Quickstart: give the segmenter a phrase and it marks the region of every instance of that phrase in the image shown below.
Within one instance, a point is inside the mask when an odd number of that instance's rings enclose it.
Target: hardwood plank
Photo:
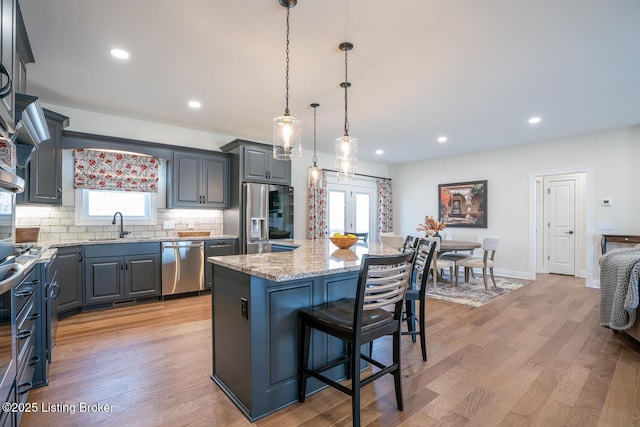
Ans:
[[[585,288],[584,279],[555,275],[539,275],[537,280],[482,307],[474,308],[437,300],[427,300],[428,362],[422,362],[419,344],[404,336],[402,343],[402,368],[405,411],[396,411],[392,377],[382,378],[362,390],[362,418],[364,426],[640,426],[640,344],[623,333],[616,334],[599,326],[599,290]],[[351,404],[348,396],[336,390],[327,389],[307,398],[305,404],[295,404],[251,424],[211,380],[211,296],[200,296],[85,313],[61,320],[48,386],[30,391],[29,400],[36,403],[57,403],[99,402],[115,406],[113,413],[28,413],[24,415],[22,426],[239,426],[256,425],[261,427],[326,426],[351,426]],[[390,347],[390,339],[382,339],[375,342],[374,354],[385,359]]]

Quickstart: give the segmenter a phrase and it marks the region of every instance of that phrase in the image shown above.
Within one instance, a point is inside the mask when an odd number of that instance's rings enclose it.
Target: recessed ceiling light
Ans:
[[[541,118],[537,116],[532,116],[534,117],[529,118],[528,123],[531,124],[537,124],[541,122]]]
[[[383,150],[379,149],[374,152],[378,155],[382,155],[384,152]]]
[[[446,136],[441,136],[437,138],[437,141],[440,143],[444,143],[448,141],[446,140],[448,140]]]
[[[201,108],[201,104],[199,101],[195,100],[191,100],[188,102],[188,106],[193,109],[197,109]]]
[[[122,49],[116,48],[114,48],[110,50],[111,55],[119,59],[128,59],[130,56],[130,54],[126,51]]]

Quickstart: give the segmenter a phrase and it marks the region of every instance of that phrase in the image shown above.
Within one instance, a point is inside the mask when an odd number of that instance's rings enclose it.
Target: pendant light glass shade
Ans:
[[[335,146],[337,176],[338,180],[352,180],[355,174],[357,163],[357,138],[349,136],[348,105],[348,88],[352,85],[348,80],[348,67],[347,52],[353,49],[353,44],[348,42],[344,42],[339,45],[339,49],[345,53],[345,80],[340,85],[344,90],[344,103],[345,107],[344,130],[343,136],[337,138]]]
[[[289,115],[286,114],[275,118],[273,125],[274,132],[273,139],[273,157],[277,159],[289,160],[293,157],[301,157],[302,154],[301,149],[301,121]]]
[[[290,30],[289,21],[290,8],[294,7],[297,3],[297,0],[279,0],[279,4],[286,8],[286,64],[285,87],[286,91],[285,102],[285,109],[283,115],[275,118],[273,122],[273,158],[284,160],[289,160],[294,157],[302,157],[301,140],[301,121],[291,116],[289,109],[289,34]]]
[[[336,154],[336,165],[338,180],[352,180],[354,176],[357,165],[357,153],[358,149],[357,144],[357,139],[348,135],[344,135],[341,137],[336,138],[336,144],[335,148]]]
[[[319,105],[318,103],[313,103],[309,105],[314,109],[314,136],[313,143],[314,141],[313,150],[313,164],[308,170],[308,188],[316,188],[320,186],[322,169],[317,166],[317,162],[316,145],[317,145],[316,138],[316,112]]]

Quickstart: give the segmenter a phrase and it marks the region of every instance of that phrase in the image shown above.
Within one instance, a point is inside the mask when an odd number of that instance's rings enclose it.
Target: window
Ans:
[[[81,225],[104,225],[111,224],[114,213],[120,211],[126,219],[128,224],[143,225],[156,225],[157,193],[139,192],[129,192],[98,190],[80,189],[76,189],[76,224]]]

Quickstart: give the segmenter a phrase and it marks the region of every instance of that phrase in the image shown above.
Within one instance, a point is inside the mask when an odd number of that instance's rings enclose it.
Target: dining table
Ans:
[[[481,243],[476,242],[472,241],[450,240],[442,240],[440,246],[440,253],[446,252],[457,251],[473,250],[474,249],[481,248]]]

